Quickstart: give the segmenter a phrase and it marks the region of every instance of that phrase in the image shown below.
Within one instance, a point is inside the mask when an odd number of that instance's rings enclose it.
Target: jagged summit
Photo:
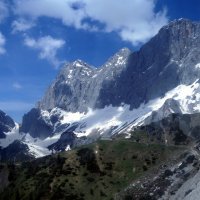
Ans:
[[[103,65],[99,67],[95,66],[93,66],[80,59],[78,59],[74,61],[65,65],[64,68],[75,67],[85,67],[93,70],[98,69],[105,67],[106,64],[103,64]],[[113,62],[115,62],[117,58],[121,59],[124,58],[124,59],[132,53],[132,52],[129,48],[125,47],[124,47],[121,49],[107,60],[106,63]]]
[[[103,65],[99,68],[95,68],[80,60],[77,60],[65,66],[61,71],[54,82],[41,101],[39,108],[46,110],[52,109],[55,107],[59,107],[69,111],[75,112],[79,111],[83,112],[87,111],[89,107],[94,109],[97,108],[103,108],[110,105],[115,106],[119,106],[122,102],[131,106],[131,108],[137,108],[141,103],[146,102],[163,94],[172,89],[181,83],[190,84],[194,82],[200,74],[199,69],[194,67],[199,64],[200,56],[199,50],[200,38],[200,24],[191,22],[190,20],[180,19],[172,22],[168,25],[162,28],[159,33],[146,44],[137,52],[132,53],[128,48],[122,48]]]
[[[165,26],[162,28],[168,28],[166,27],[170,28],[168,27],[178,26],[182,26],[183,24],[187,25],[185,24],[196,24],[200,23],[200,21],[193,21],[189,19],[185,18],[178,18],[180,19],[176,19],[170,22]]]
[[[92,108],[96,107],[98,97],[103,84],[107,81],[115,80],[115,78],[119,77],[123,70],[126,68],[129,56],[131,55],[131,51],[127,48],[124,48],[120,50],[113,56],[103,65],[99,69],[89,65],[81,60],[77,60],[64,66],[59,73],[55,81],[49,88],[46,94],[42,100],[38,105],[39,108],[46,110],[52,109],[56,107],[62,108],[74,112],[79,111],[83,112],[87,111],[89,107]]]
[[[162,28],[174,26],[185,23],[195,23],[189,19],[185,18],[178,18],[180,19],[175,19],[170,22],[165,26]]]
[[[133,52],[129,49],[129,48],[125,47],[121,48],[116,54],[129,54]]]
[[[162,34],[162,32],[167,32],[170,39],[177,43],[178,42],[182,41],[181,40],[185,43],[188,38],[192,39],[196,39],[196,37],[199,37],[200,27],[200,21],[195,22],[188,19],[186,19],[180,18],[182,19],[178,19],[171,22],[167,25],[162,28],[161,29],[159,33]]]
[[[94,70],[97,68],[89,64],[82,60],[78,59],[74,61],[66,64],[62,67],[59,73],[59,74],[64,73],[65,73],[65,71],[73,70],[77,70],[80,71],[84,69],[82,68],[90,70]]]
[[[80,67],[89,67],[93,69],[94,67],[94,69],[99,68],[104,66],[106,64],[103,64],[103,65],[99,67],[91,65],[84,61],[80,59],[78,59],[69,63],[65,64],[65,67],[71,66]],[[125,47],[124,47],[120,49],[119,50],[119,51],[109,58],[106,62],[107,62],[111,59],[112,59],[117,56],[121,56],[131,54],[132,52],[129,48]]]
[[[161,28],[159,32],[161,32],[165,30],[169,30],[170,28],[170,30],[185,29],[190,29],[191,27],[198,26],[200,25],[200,21],[193,21],[189,19],[183,18],[179,18],[181,19],[176,19],[170,22],[166,25]]]
[[[113,67],[111,66],[115,67],[118,66],[118,67],[123,65],[127,63],[126,62],[128,58],[131,54],[132,53],[131,50],[125,47],[121,49],[111,57],[109,58],[105,64],[101,66],[101,68],[108,67]]]
[[[92,69],[95,68],[85,62],[79,59],[77,60],[74,61],[74,63],[73,61],[71,65],[74,67],[84,67]]]

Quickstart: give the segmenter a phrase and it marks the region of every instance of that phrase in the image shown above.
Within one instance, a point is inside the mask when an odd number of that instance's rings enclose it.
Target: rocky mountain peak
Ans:
[[[119,67],[126,64],[127,61],[132,52],[131,51],[131,50],[127,48],[123,48],[118,51],[118,52],[108,59],[108,61],[101,67],[103,68],[105,68],[103,67],[108,68],[113,66],[114,67],[118,66]]]
[[[163,32],[167,32],[170,40],[169,40],[172,46],[173,44],[174,43],[180,45],[179,48],[184,48],[190,45],[195,45],[192,43],[196,43],[197,40],[200,41],[200,22],[194,22],[190,20],[181,18],[182,19],[178,19],[171,22],[160,30],[159,34],[163,35]],[[165,39],[164,37],[163,39]]]
[[[200,24],[196,22],[192,22],[184,19],[180,19],[172,22],[162,28],[157,35],[146,44],[137,52],[132,52],[127,48],[122,48],[103,65],[99,69],[91,66],[81,60],[77,60],[64,66],[54,82],[40,103],[40,108],[46,110],[56,107],[62,108],[65,110],[75,112],[80,111],[85,112],[89,108],[103,108],[108,105],[119,106],[122,102],[131,106],[131,108],[136,108],[141,104],[159,96],[172,89],[181,83],[190,84],[195,81],[200,74],[200,69],[195,69],[191,70],[191,67],[195,68],[200,62],[199,43],[200,45]]]
[[[188,35],[184,35],[187,36],[189,36],[192,31],[196,31],[195,27],[199,26],[200,23],[198,22],[192,21],[188,19],[180,18],[181,19],[176,19],[172,21],[168,24],[161,28],[160,31],[161,32],[165,30],[171,30],[174,34],[178,32],[174,32],[179,30],[179,33],[182,33],[184,31],[188,31]]]
[[[63,68],[60,71],[59,75],[61,75],[65,74],[65,75],[69,73],[70,75],[73,71],[75,73],[79,73],[84,71],[88,71],[89,72],[94,70],[95,69],[94,67],[79,59],[77,60],[76,60],[70,63],[65,64]]]
[[[70,64],[72,67],[77,68],[85,68],[92,69],[94,68],[85,62],[79,59],[78,59],[76,60]]]
[[[124,47],[118,51],[115,55],[127,56],[131,54],[133,52],[129,49],[130,48]]]

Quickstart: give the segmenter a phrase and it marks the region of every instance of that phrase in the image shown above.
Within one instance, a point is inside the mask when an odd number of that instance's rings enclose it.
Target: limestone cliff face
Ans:
[[[163,94],[181,83],[189,84],[195,81],[200,76],[200,67],[197,66],[200,61],[200,23],[192,22],[188,20],[181,19],[172,22],[168,25],[162,28],[157,35],[146,44],[137,52],[132,52],[125,48],[120,51],[106,62],[106,64],[99,68],[95,68],[79,60],[64,66],[54,82],[49,88],[43,98],[40,102],[38,108],[46,110],[59,107],[65,110],[74,112],[79,111],[87,111],[88,107],[93,108],[102,108],[108,105],[118,106],[123,103],[131,105],[131,108],[137,108],[142,102],[146,102]]]

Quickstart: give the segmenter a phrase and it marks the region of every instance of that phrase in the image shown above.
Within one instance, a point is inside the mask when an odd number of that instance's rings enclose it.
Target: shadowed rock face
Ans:
[[[165,129],[170,128],[172,131],[172,129],[176,130],[177,129],[181,130],[184,135],[191,137],[195,139],[200,139],[200,127],[199,123],[200,119],[200,113],[196,113],[194,114],[183,114],[185,115],[179,114],[173,114],[166,118],[160,121],[162,125]],[[158,122],[157,122],[158,124],[160,123]]]
[[[4,112],[0,110],[0,138],[4,138],[6,137],[4,133],[11,131],[13,127],[14,129],[15,125],[15,124],[11,117],[10,117],[4,113]]]
[[[72,132],[66,132],[62,133],[62,134],[60,138],[57,142],[53,144],[48,147],[51,150],[62,151],[66,151],[65,150],[67,146],[72,147],[74,143],[74,142],[76,139],[76,135]]]
[[[42,139],[44,139],[46,137],[51,136],[51,135],[53,131],[53,127],[42,118],[40,117],[41,115],[41,111],[38,109],[33,108],[31,111],[23,116],[23,123],[21,127],[20,128],[20,132],[24,132],[25,133],[29,132],[30,135],[35,138],[38,137]]]
[[[49,88],[39,104],[39,108],[46,110],[51,109],[55,107],[59,107],[65,110],[74,112],[79,111],[87,111],[87,107],[96,108],[102,108],[108,105],[119,106],[121,103],[130,104],[132,109],[138,107],[141,103],[160,96],[169,90],[181,83],[192,83],[199,76],[199,70],[195,69],[195,65],[200,62],[200,49],[198,48],[200,43],[200,24],[191,22],[190,20],[175,20],[161,29],[157,35],[153,38],[137,52],[131,53],[131,51],[125,48],[121,50],[111,58],[100,68],[95,68],[79,60],[67,65],[62,69],[54,82]]]
[[[23,143],[23,142],[15,140],[14,142],[9,145],[5,148],[4,149],[0,149],[0,157],[2,162],[9,161],[15,162],[20,161],[25,161],[30,160],[34,158],[34,156],[29,153],[29,150],[28,145]]]
[[[162,143],[170,145],[184,145],[188,144],[192,141],[199,141],[200,137],[200,123],[199,125],[200,117],[200,113],[196,113],[194,114],[171,114],[167,117],[166,117],[159,121],[153,122],[147,125],[135,128],[135,129],[132,134],[134,139],[134,134],[138,132],[141,133],[146,134],[146,137],[149,137],[149,141]],[[145,136],[139,135],[140,139]]]
[[[145,119],[144,124],[150,124],[150,123],[159,121],[163,119],[164,118],[168,117],[171,113],[175,113],[180,114],[183,112],[181,111],[179,102],[175,100],[170,98],[171,99],[167,99],[164,104],[163,104],[161,108],[160,107],[157,111],[153,111],[152,114]]]

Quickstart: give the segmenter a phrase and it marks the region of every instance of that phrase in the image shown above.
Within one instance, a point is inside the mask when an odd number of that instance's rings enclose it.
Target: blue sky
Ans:
[[[28,0],[0,0],[0,103],[0,109],[6,112],[13,117],[16,121],[20,122],[23,114],[33,107],[37,101],[41,98],[48,86],[55,77],[63,63],[72,61],[77,59],[81,59],[97,67],[101,65],[111,56],[123,47],[127,47],[134,51],[140,48],[140,46],[154,36],[160,28],[171,20],[178,18],[188,18],[192,20],[200,20],[200,1],[198,0],[128,0]]]

